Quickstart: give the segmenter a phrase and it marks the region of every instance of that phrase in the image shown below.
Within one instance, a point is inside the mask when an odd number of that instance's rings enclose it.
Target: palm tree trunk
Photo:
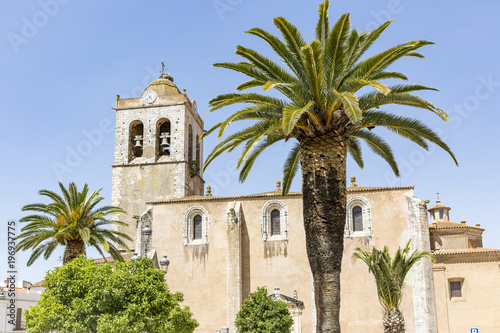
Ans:
[[[404,318],[400,311],[397,309],[393,308],[386,312],[383,319],[384,333],[404,333],[405,331],[405,323]]]
[[[79,255],[84,254],[84,245],[83,241],[75,240],[70,240],[66,242],[66,247],[65,251],[64,264],[66,264],[72,260],[78,257]]]
[[[344,138],[330,133],[326,133],[318,137],[312,138],[305,138],[300,141],[301,167],[302,169],[303,215],[306,238],[307,253],[313,277],[316,312],[317,333],[340,333],[340,276],[343,251],[344,230],[346,215],[346,162],[347,146]]]

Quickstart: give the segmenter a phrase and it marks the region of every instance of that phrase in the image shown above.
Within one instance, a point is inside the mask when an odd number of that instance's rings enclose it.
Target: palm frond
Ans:
[[[357,96],[349,92],[339,92],[336,90],[332,89],[331,94],[334,100],[332,104],[332,108],[328,111],[329,119],[331,119],[331,115],[335,109],[333,106],[338,102],[342,103],[342,108],[345,113],[349,119],[353,124],[359,124],[362,119],[362,112],[359,106],[359,102]]]
[[[250,103],[262,105],[267,105],[281,108],[286,104],[280,100],[275,98],[254,93],[239,94],[231,93],[227,94],[220,95],[214,98],[209,101],[209,105],[211,106],[210,112],[214,111],[223,107],[228,106],[233,104],[244,103]]]
[[[245,120],[273,120],[280,121],[280,119],[283,109],[268,105],[262,105],[258,104],[256,105],[252,105],[245,107],[231,115],[227,119],[220,123],[219,128],[218,137],[221,138],[228,125],[232,122],[236,121]]]
[[[241,56],[248,60],[254,67],[258,69],[262,72],[266,74],[266,76],[272,80],[276,80],[280,82],[292,82],[296,79],[280,66],[273,61],[253,50],[242,46],[237,46],[236,54]]]
[[[307,105],[301,106],[294,104],[290,104],[286,105],[283,111],[283,130],[285,135],[289,135],[295,127],[298,121],[304,116],[312,118],[316,116],[313,114],[315,103],[314,101],[310,101]]]
[[[293,180],[297,172],[300,165],[300,144],[295,143],[288,156],[285,162],[283,169],[283,179],[282,194],[287,195],[290,189]]]
[[[383,105],[394,104],[404,105],[428,110],[439,116],[443,121],[450,117],[443,111],[435,106],[431,103],[415,95],[407,93],[394,93],[392,92],[387,95],[385,95],[378,93],[370,93],[363,95],[359,98],[359,106],[362,111],[367,111],[374,108],[378,108]]]
[[[297,66],[300,72],[305,72],[305,66],[301,51],[306,44],[304,39],[297,28],[292,24],[282,17],[278,17],[273,20],[276,26],[280,31],[284,39],[287,51],[295,60],[295,66]],[[310,81],[309,83],[308,79],[303,83],[307,86],[310,86]]]
[[[396,176],[399,176],[399,170],[390,147],[382,138],[375,134],[369,131],[362,129],[354,131],[351,135],[351,137],[362,139],[374,153],[382,157],[391,167]]]
[[[412,118],[397,116],[381,111],[368,111],[364,113],[363,123],[363,127],[383,127],[418,144],[425,149],[428,149],[425,139],[437,145],[449,154],[458,166],[458,161],[453,153],[446,143],[443,142],[437,133],[418,120]]]
[[[362,149],[358,138],[354,137],[350,137],[348,141],[348,152],[353,159],[358,165],[361,168],[365,167],[364,166],[364,162],[362,156]]]
[[[247,89],[251,89],[251,88],[263,86],[267,82],[259,79],[253,79],[240,84],[240,85],[237,86],[236,91],[242,91]]]
[[[267,136],[248,156],[245,160],[239,174],[239,181],[243,183],[246,179],[254,163],[260,154],[267,148],[275,143],[285,139],[285,135],[276,135],[272,136]]]
[[[266,31],[262,29],[258,28],[253,28],[245,32],[254,35],[262,39],[267,42],[272,49],[294,74],[298,77],[300,82],[305,82],[307,79],[303,66],[300,64],[299,60],[292,55],[288,50],[287,46],[283,42],[273,35]]]
[[[208,155],[204,164],[204,171],[208,166],[215,158],[221,154],[226,151],[231,151],[238,147],[239,145],[257,135],[259,135],[263,132],[276,131],[280,127],[279,124],[273,121],[260,121],[253,125],[231,135],[224,140],[217,144],[209,155]]]
[[[406,81],[409,79],[402,73],[390,71],[382,71],[375,74],[371,75],[369,79],[374,80],[393,79],[400,79]]]
[[[350,29],[350,18],[348,13],[342,15],[336,23],[330,32],[325,49],[324,67],[326,72],[326,89],[335,88],[334,83],[339,75],[346,62],[345,55],[347,51],[346,48],[346,41],[349,35]]]
[[[329,7],[329,0],[326,0],[320,4],[318,8],[319,18],[316,29],[316,39],[321,43],[323,51],[324,50],[326,43],[326,41],[329,35],[329,28],[330,30],[329,23],[328,13]]]

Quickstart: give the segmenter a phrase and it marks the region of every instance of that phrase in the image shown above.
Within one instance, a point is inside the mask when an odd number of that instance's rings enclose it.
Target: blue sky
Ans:
[[[244,78],[238,74],[210,66],[215,62],[240,60],[233,53],[237,44],[251,47],[271,56],[267,46],[255,37],[243,33],[255,26],[277,33],[271,18],[283,16],[298,26],[308,40],[313,39],[319,1],[278,0],[138,1],[29,0],[3,2],[0,6],[0,110],[2,118],[1,172],[0,185],[3,194],[0,203],[0,251],[6,251],[7,220],[22,218],[21,206],[40,201],[37,192],[41,189],[56,189],[58,181],[88,183],[92,189],[100,189],[108,204],[110,197],[114,142],[114,96],[137,97],[158,74],[162,52],[168,69],[180,89],[186,88],[190,98],[196,100],[207,129],[235,110],[229,109],[207,114],[207,101],[218,94],[232,91]],[[353,26],[362,31],[375,27],[387,19],[395,20],[367,55],[410,40],[425,39],[437,43],[421,50],[427,59],[407,59],[396,64],[392,69],[404,72],[411,82],[438,88],[439,92],[420,94],[449,113],[452,119],[446,124],[428,112],[398,108],[389,111],[418,117],[441,134],[460,160],[459,168],[446,153],[434,147],[428,152],[393,136],[388,136],[400,165],[402,177],[396,180],[386,163],[365,150],[365,169],[360,170],[351,159],[348,163],[348,176],[355,174],[359,186],[415,186],[415,195],[422,199],[430,199],[433,205],[439,190],[443,203],[452,207],[452,221],[466,220],[471,224],[479,223],[485,228],[484,247],[500,248],[500,221],[494,212],[500,183],[498,174],[500,135],[495,116],[500,102],[500,68],[498,44],[500,1],[464,2],[392,0],[388,1],[357,0],[353,1],[333,1],[330,12],[331,24],[344,12],[350,12]],[[213,163],[205,174],[205,179],[212,187],[215,195],[238,195],[272,190],[281,174],[287,143],[275,147],[263,155],[244,184],[238,183],[234,166],[237,155],[224,155]],[[17,255],[19,278],[35,282],[57,263],[62,250],[46,262],[42,258],[29,269],[24,266],[28,256],[25,252]],[[205,140],[205,156],[217,142],[213,136]],[[0,258],[0,271],[8,270],[3,254]],[[300,179],[296,178],[291,190],[300,190]]]

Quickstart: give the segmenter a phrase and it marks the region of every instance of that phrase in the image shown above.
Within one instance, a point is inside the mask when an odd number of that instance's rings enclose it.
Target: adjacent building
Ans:
[[[23,324],[24,319],[23,314],[24,310],[36,304],[40,298],[41,287],[41,283],[33,289],[31,283],[23,280],[15,281],[5,280],[4,284],[0,289],[0,333],[14,333],[25,332]]]

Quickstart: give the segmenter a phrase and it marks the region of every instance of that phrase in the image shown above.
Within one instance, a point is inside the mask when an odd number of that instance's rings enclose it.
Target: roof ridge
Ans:
[[[158,204],[167,203],[186,202],[196,200],[208,201],[227,200],[250,198],[256,198],[269,196],[281,197],[298,196],[302,196],[302,192],[290,192],[285,196],[279,191],[273,190],[275,191],[271,191],[253,194],[234,196],[191,196],[179,198],[174,198],[163,200],[151,201],[145,202],[148,204]],[[367,191],[390,190],[403,190],[414,189],[414,186],[408,186],[404,187],[357,187],[353,188],[348,187],[346,188],[347,192],[362,192]]]

